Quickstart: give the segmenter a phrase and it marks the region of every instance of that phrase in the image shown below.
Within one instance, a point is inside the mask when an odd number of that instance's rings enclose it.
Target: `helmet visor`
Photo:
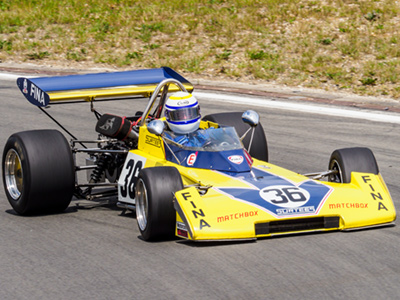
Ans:
[[[167,109],[165,114],[167,119],[167,120],[175,122],[184,121],[188,121],[199,118],[200,116],[200,108],[198,105],[194,107],[189,107],[181,108],[174,110],[169,110]]]

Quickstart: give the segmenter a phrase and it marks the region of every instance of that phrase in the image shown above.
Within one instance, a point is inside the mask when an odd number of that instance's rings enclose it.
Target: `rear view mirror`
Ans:
[[[253,127],[257,126],[259,122],[259,117],[258,113],[252,110],[247,110],[242,114],[242,118],[243,122],[247,123],[248,124]]]
[[[147,126],[147,128],[149,132],[158,136],[160,136],[163,134],[164,130],[164,122],[160,120],[152,120]]]

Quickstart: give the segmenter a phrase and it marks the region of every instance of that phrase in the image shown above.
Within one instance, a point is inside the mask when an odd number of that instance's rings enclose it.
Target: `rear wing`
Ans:
[[[92,101],[96,99],[108,99],[124,97],[137,96],[150,97],[159,83],[166,79],[175,79],[182,83],[189,93],[193,90],[193,85],[187,80],[169,67],[163,67],[158,69],[151,69],[117,72],[62,76],[30,78],[21,77],[17,79],[17,84],[19,88],[28,101],[33,104],[40,107],[48,106],[50,104],[81,100],[86,101]],[[173,85],[169,89],[169,91],[180,91],[178,87]]]

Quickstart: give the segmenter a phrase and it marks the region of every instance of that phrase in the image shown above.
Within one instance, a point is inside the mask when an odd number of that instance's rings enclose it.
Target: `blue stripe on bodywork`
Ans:
[[[258,206],[259,207],[266,210],[276,216],[287,216],[310,215],[317,214],[323,203],[333,188],[312,180],[308,180],[298,185],[296,185],[285,179],[268,172],[253,168],[252,170],[253,174],[249,176],[241,176],[240,180],[250,184],[254,188],[216,188],[220,191],[237,200]],[[301,189],[307,191],[311,197],[302,205],[296,205],[296,202],[292,202],[293,206],[289,207],[268,202],[259,195],[264,191],[274,190],[276,186],[276,195],[280,191],[280,187],[287,187],[296,193],[301,191]],[[225,173],[230,176],[235,175],[232,173]],[[275,196],[279,199],[282,199],[281,196]]]

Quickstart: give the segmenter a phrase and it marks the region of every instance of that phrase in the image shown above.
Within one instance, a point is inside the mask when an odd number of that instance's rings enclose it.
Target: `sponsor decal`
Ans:
[[[217,217],[217,221],[218,223],[223,222],[245,218],[258,216],[258,211],[256,210],[254,211],[250,211],[238,213],[226,215],[219,217]]]
[[[202,209],[197,207],[196,205],[191,198],[192,198],[191,194],[188,192],[184,192],[186,193],[182,193],[182,197],[183,197],[185,201],[189,201],[193,208],[192,211],[194,217],[199,220],[199,229],[201,230],[205,227],[211,227],[205,219],[206,217],[206,215]]]
[[[313,206],[301,206],[303,207],[286,208],[278,209],[276,210],[278,215],[285,215],[302,214],[314,214],[315,212],[315,207]]]
[[[228,159],[233,163],[240,165],[244,160],[243,156],[239,155],[231,155],[233,156],[229,156]]]
[[[370,194],[373,199],[373,200],[378,202],[378,211],[383,209],[384,210],[388,211],[387,207],[384,204],[385,201],[384,200],[380,192],[377,191],[374,187],[372,183],[369,182],[372,181],[370,174],[365,176],[362,176],[364,183],[368,185],[370,189]]]
[[[286,179],[257,168],[252,169],[254,176],[239,179],[249,184],[253,188],[218,188],[219,191],[226,194],[236,200],[254,205],[278,217],[293,216],[304,216],[317,214],[331,193],[333,189],[328,186],[318,182],[310,180],[295,184]]]
[[[98,127],[100,128],[107,131],[112,128],[115,120],[115,118],[111,118],[113,119],[107,119],[105,123],[101,126]]]
[[[332,203],[334,204],[329,204],[329,209],[347,208],[368,208],[368,203]]]
[[[194,153],[193,153],[188,156],[187,161],[187,165],[189,166],[193,166],[197,158],[197,156],[198,152]]]
[[[31,82],[30,96],[38,102],[44,106],[45,104],[45,93],[33,84]]]
[[[259,165],[258,167],[265,169],[271,169],[271,167],[266,165]]]
[[[188,105],[189,103],[189,101],[187,100],[180,100],[182,101],[178,101],[177,104],[177,105],[182,106]]]
[[[50,101],[49,95],[31,81],[29,79],[21,77],[17,79],[17,83],[18,87],[28,101],[34,105],[41,107],[43,107],[47,106]]]
[[[152,136],[146,135],[145,143],[152,145],[159,148],[161,147],[161,142],[159,138],[156,138]]]
[[[29,93],[28,92],[28,86],[27,79],[24,79],[22,92],[25,94]]]
[[[177,227],[178,229],[187,230],[186,227],[186,225],[185,224],[181,222],[177,222]]]
[[[177,223],[177,235],[185,238],[188,238],[188,232],[185,224],[181,222],[177,222],[176,225]]]

